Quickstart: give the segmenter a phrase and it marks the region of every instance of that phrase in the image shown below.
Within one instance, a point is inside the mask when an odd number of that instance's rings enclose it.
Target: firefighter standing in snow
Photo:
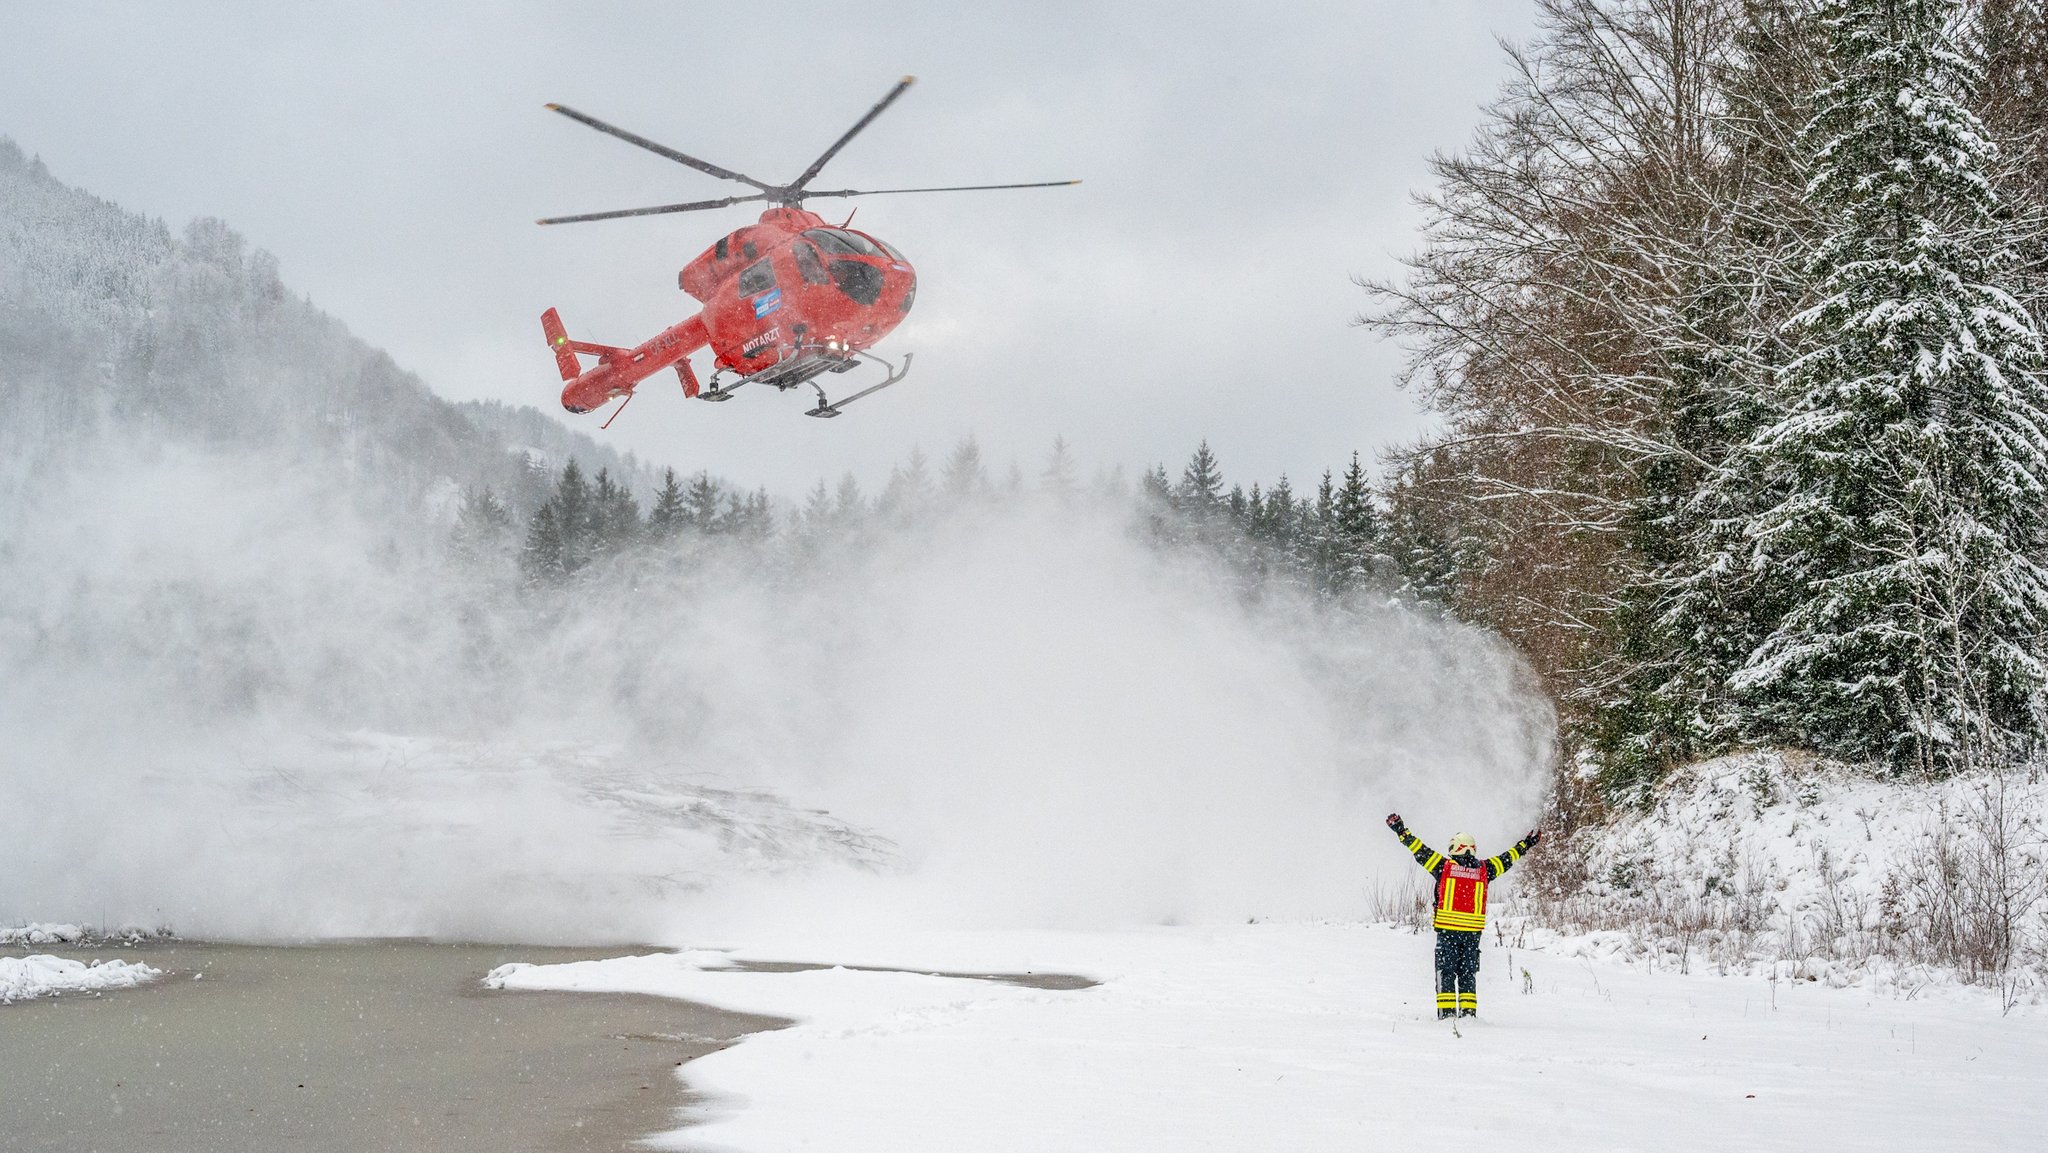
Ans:
[[[1477,1016],[1476,979],[1488,884],[1507,870],[1540,840],[1540,831],[1533,831],[1504,854],[1483,861],[1476,857],[1476,840],[1468,833],[1455,834],[1450,843],[1450,857],[1440,855],[1409,833],[1399,814],[1390,814],[1386,822],[1422,867],[1436,879],[1434,925],[1437,934],[1435,950],[1438,1017]]]

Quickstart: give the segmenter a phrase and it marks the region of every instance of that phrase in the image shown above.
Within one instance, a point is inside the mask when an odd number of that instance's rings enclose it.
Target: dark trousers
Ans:
[[[1476,976],[1479,966],[1481,932],[1438,929],[1436,933],[1435,964],[1437,975],[1437,1006],[1439,1018],[1455,1014],[1468,1016],[1476,1015]]]

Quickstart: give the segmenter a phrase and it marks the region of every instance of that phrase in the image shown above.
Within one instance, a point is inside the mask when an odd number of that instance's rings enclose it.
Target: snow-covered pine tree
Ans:
[[[566,562],[562,530],[555,503],[550,502],[542,505],[531,520],[520,558],[520,568],[528,585],[557,583],[567,576],[569,568]]]
[[[869,510],[868,502],[857,480],[851,472],[843,474],[835,490],[835,516],[842,528],[850,529],[863,522]]]
[[[1337,531],[1337,492],[1332,471],[1324,469],[1313,502],[1303,500],[1303,552],[1307,562],[1311,587],[1321,593],[1328,594],[1338,590]]]
[[[1044,468],[1040,476],[1040,490],[1057,503],[1063,506],[1069,505],[1074,501],[1078,488],[1078,480],[1072,455],[1064,436],[1056,434]]]
[[[718,521],[725,494],[724,487],[703,469],[692,478],[683,495],[684,523],[702,533],[712,532]]]
[[[986,496],[991,488],[977,439],[971,434],[962,439],[948,458],[942,476],[941,484],[942,490],[948,498],[957,502]]]
[[[1263,515],[1256,534],[1272,555],[1275,567],[1291,584],[1306,585],[1308,565],[1304,551],[1303,536],[1304,508],[1296,499],[1289,478],[1284,472],[1265,495]]]
[[[689,518],[680,481],[674,469],[664,468],[662,487],[657,492],[654,504],[647,515],[647,535],[657,542],[671,540],[679,533]]]
[[[834,506],[829,490],[821,478],[808,493],[804,505],[792,516],[792,529],[805,540],[813,540],[827,535],[831,530],[834,518]]]
[[[639,541],[643,528],[637,502],[628,489],[611,478],[608,468],[601,467],[596,478],[589,515],[589,546],[592,559],[616,556]]]
[[[1157,463],[1141,475],[1137,499],[1139,514],[1149,538],[1156,544],[1166,544],[1176,539],[1178,528],[1173,489],[1163,463]]]
[[[1331,527],[1330,558],[1335,587],[1350,589],[1368,582],[1373,576],[1380,535],[1377,510],[1358,453],[1354,452],[1335,496]]]
[[[763,541],[774,535],[776,524],[773,501],[765,487],[761,487],[744,496],[736,492],[728,494],[726,509],[715,526],[713,531]]]
[[[465,490],[450,537],[451,548],[458,561],[478,567],[507,554],[513,533],[511,513],[489,487],[474,487]]]
[[[1823,10],[1836,78],[1820,92],[1800,145],[1810,164],[1806,197],[1833,225],[1808,266],[1818,301],[1787,326],[1801,352],[1781,373],[1788,411],[1749,442],[1737,464],[1755,486],[1748,563],[1760,581],[1783,591],[1790,607],[1732,680],[1753,735],[1799,742],[1832,754],[1932,772],[1952,772],[2014,740],[2037,736],[2043,626],[2048,622],[2048,577],[2036,562],[2044,541],[2044,497],[2048,497],[2048,405],[2044,405],[2041,339],[2030,316],[1998,282],[2012,255],[1987,173],[1996,151],[1965,106],[1975,71],[1950,38],[1956,0],[1826,0]]]
[[[1174,491],[1176,506],[1183,515],[1200,524],[1207,525],[1221,514],[1225,499],[1223,476],[1218,461],[1204,438],[1184,468],[1180,482]]]
[[[1588,744],[1600,755],[1603,786],[1615,796],[1649,784],[1674,765],[1717,753],[1742,737],[1741,714],[1731,701],[1728,685],[1785,607],[1745,569],[1750,543],[1743,531],[1755,497],[1740,467],[1743,449],[1758,431],[1784,416],[1777,373],[1788,360],[1784,322],[1811,302],[1800,257],[1824,229],[1807,199],[1797,140],[1828,73],[1825,33],[1808,0],[1745,0],[1733,34],[1736,50],[1722,79],[1727,111],[1714,122],[1725,156],[1726,221],[1712,270],[1682,305],[1696,339],[1672,351],[1671,382],[1660,402],[1675,450],[1643,468],[1642,500],[1625,520],[1631,552],[1650,566],[1650,579],[1618,591],[1614,624],[1618,675],[1580,690],[1601,696]]]
[[[590,558],[590,527],[594,502],[591,487],[575,457],[571,457],[560,475],[551,502],[556,535],[560,570],[565,574],[579,571]]]
[[[935,489],[931,478],[928,460],[920,446],[913,446],[904,464],[892,469],[890,477],[877,501],[876,510],[885,520],[898,525],[908,525],[922,520],[933,501]]]

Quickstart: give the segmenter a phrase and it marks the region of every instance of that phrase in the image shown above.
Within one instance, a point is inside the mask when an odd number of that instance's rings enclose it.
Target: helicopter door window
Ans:
[[[741,271],[738,281],[738,292],[744,296],[750,296],[771,290],[777,287],[770,261],[762,260]]]
[[[829,278],[817,251],[812,245],[800,241],[792,246],[796,265],[804,281],[811,284],[823,284],[828,282]]]

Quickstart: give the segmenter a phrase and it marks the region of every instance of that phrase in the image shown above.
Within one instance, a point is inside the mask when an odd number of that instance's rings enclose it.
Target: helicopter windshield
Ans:
[[[888,255],[880,248],[861,235],[844,230],[827,228],[807,230],[803,235],[814,242],[827,254],[881,257]]]
[[[817,250],[811,244],[800,241],[793,245],[794,260],[805,282],[815,284],[825,284],[829,279]]]

